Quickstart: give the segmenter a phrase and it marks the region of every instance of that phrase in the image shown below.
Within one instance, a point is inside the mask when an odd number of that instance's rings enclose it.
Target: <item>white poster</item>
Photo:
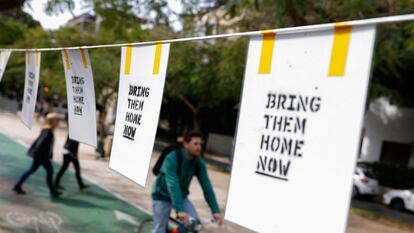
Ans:
[[[21,118],[23,123],[29,128],[33,127],[32,126],[33,117],[35,109],[37,94],[38,90],[39,76],[40,69],[41,53],[37,51],[27,51],[26,54],[26,61],[25,78],[24,95],[22,101],[22,105]]]
[[[128,46],[122,48],[120,79],[118,96],[116,120],[113,144],[109,167],[142,186],[145,186],[157,128],[167,68],[170,44],[164,44],[158,43],[155,45],[135,47]]]
[[[91,64],[89,58],[88,51],[85,49],[79,49],[67,50],[62,50],[62,55],[65,72],[67,96],[68,107],[69,137],[74,140],[96,147],[97,145],[96,109],[95,92]]]
[[[341,24],[330,30],[276,35],[268,32],[250,39],[235,148],[234,158],[225,218],[257,232],[287,233],[324,232],[334,233],[345,232],[354,168],[360,141],[360,135],[370,73],[372,55],[375,36],[375,26],[352,27]]]
[[[2,77],[3,75],[9,58],[11,53],[11,51],[3,51],[1,52],[0,53],[0,83],[2,79]]]

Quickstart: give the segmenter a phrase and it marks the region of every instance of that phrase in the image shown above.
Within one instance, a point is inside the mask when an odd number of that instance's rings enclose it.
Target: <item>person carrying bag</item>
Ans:
[[[38,166],[43,166],[46,171],[47,184],[52,197],[58,197],[62,193],[54,189],[53,182],[53,167],[51,161],[53,155],[54,135],[53,131],[57,126],[59,122],[59,116],[55,113],[49,113],[46,117],[46,123],[42,129],[41,133],[28,150],[27,154],[33,158],[33,162],[27,171],[22,174],[13,189],[17,194],[24,194],[26,193],[22,188],[23,183],[28,179],[30,175],[34,173],[40,167]]]

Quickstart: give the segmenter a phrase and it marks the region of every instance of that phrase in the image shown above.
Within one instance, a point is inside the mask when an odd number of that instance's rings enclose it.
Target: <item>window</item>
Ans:
[[[411,146],[410,144],[400,143],[395,142],[383,141],[382,146],[381,152],[380,161],[388,162],[404,166],[408,166],[408,164],[410,157]]]

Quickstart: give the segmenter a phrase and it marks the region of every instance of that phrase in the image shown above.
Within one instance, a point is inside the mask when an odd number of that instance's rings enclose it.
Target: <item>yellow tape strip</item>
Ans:
[[[154,60],[153,70],[153,74],[157,74],[159,73],[159,69],[161,57],[162,47],[162,43],[160,42],[156,42],[156,48]]]
[[[270,30],[268,31],[263,31],[262,34],[263,38],[262,39],[262,48],[260,60],[259,69],[259,74],[269,74],[271,70],[272,59],[274,44],[276,36],[276,33]]]
[[[131,74],[130,73],[131,62],[132,52],[132,47],[133,46],[130,45],[126,46],[126,55],[125,64],[124,73],[127,75]]]
[[[344,76],[345,72],[347,56],[348,52],[350,36],[351,34],[352,26],[345,23],[336,23],[334,30],[334,38],[331,56],[329,69],[328,76]]]
[[[66,49],[63,49],[64,54],[65,58],[66,67],[69,71],[71,68],[70,62],[69,58],[68,53]]]
[[[82,48],[78,49],[80,50],[82,59],[82,62],[85,69],[88,68],[88,65],[85,53],[85,50]]]
[[[39,62],[39,53],[37,48],[35,51],[35,65],[38,66]]]
[[[30,65],[31,61],[30,57],[31,55],[29,50],[27,50],[27,53],[26,51],[28,65]]]

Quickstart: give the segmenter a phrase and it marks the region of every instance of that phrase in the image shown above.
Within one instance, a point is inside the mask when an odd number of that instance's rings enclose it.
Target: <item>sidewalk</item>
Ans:
[[[95,160],[94,148],[82,144],[80,147],[80,157],[83,177],[89,181],[97,184],[104,189],[109,191],[116,197],[122,200],[125,200],[132,205],[151,214],[151,196],[150,198],[151,186],[155,178],[150,171],[145,190],[117,173],[108,168],[108,162],[104,160]],[[35,123],[32,132],[24,126],[16,115],[8,113],[0,113],[0,132],[24,145],[28,146],[38,134],[40,130],[40,125]],[[405,233],[405,231],[398,230],[376,222],[357,216],[350,214],[347,233],[363,233],[367,232],[394,233]],[[218,171],[215,169],[209,169],[209,175],[215,190],[220,207],[224,212],[225,203],[227,196],[227,191],[230,178],[229,174]],[[201,217],[204,218],[211,216],[210,210],[204,200],[201,188],[198,182],[194,181],[191,186],[190,193],[190,198],[195,205]],[[56,163],[60,164],[62,159],[62,148],[67,135],[67,130],[64,128],[58,128],[55,133],[56,138],[55,142],[54,159]],[[232,223],[226,222],[224,226],[219,228],[213,224],[207,226],[203,232],[252,232]],[[151,168],[159,155],[158,151],[154,151],[151,163]],[[75,182],[67,178],[73,175],[66,174],[62,183],[73,183]]]

